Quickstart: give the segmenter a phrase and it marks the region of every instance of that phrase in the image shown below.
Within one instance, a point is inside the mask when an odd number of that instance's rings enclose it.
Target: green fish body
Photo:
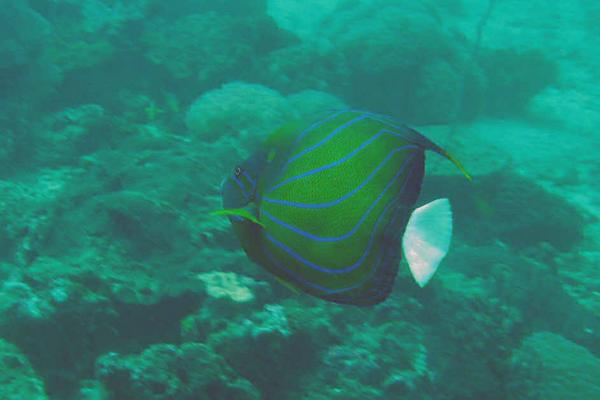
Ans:
[[[425,150],[432,150],[449,158],[464,171],[455,159],[416,131],[387,117],[359,111],[338,111],[308,125],[294,124],[281,128],[270,137],[262,148],[234,170],[223,184],[223,214],[228,215],[244,249],[250,258],[280,279],[305,292],[328,301],[365,306],[379,303],[389,297],[401,257],[401,240],[415,280],[422,286],[428,281],[448,249],[451,231],[451,213],[447,200],[439,200],[413,213],[424,175]]]

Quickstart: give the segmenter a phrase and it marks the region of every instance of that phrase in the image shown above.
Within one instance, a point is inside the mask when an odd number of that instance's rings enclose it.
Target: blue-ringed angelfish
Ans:
[[[269,137],[259,151],[237,166],[223,184],[223,209],[215,214],[228,216],[248,256],[282,281],[309,294],[333,302],[365,306],[380,303],[390,295],[397,272],[402,250],[417,284],[425,286],[448,251],[452,232],[452,216],[448,199],[438,199],[414,210],[424,175],[425,150],[431,150],[449,159],[469,178],[461,164],[444,150],[413,129],[390,118],[366,112],[345,110],[332,113],[311,124],[293,123],[283,126]]]

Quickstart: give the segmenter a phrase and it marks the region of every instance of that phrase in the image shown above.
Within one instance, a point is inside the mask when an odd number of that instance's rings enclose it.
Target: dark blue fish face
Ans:
[[[259,197],[257,190],[257,185],[262,171],[266,163],[266,154],[263,152],[257,152],[248,159],[239,165],[235,166],[230,176],[226,178],[222,185],[222,195],[223,207],[226,209],[242,208],[253,202],[256,202]]]

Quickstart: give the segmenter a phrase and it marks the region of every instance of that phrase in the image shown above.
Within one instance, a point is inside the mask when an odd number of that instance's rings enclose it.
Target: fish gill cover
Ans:
[[[600,192],[598,188],[600,136],[600,66],[598,24],[600,9],[596,1],[455,0],[407,2],[388,0],[0,0],[0,398],[69,400],[308,399],[600,399]],[[407,123],[460,160],[474,177],[471,183],[434,153],[427,155],[426,176],[416,208],[438,198],[449,198],[455,223],[449,252],[429,284],[421,290],[412,279],[405,261],[399,262],[395,285],[386,301],[368,309],[334,304],[289,289],[247,257],[227,219],[209,214],[221,205],[221,184],[245,160],[281,139],[270,135],[277,128],[312,120],[337,109],[368,110]]]

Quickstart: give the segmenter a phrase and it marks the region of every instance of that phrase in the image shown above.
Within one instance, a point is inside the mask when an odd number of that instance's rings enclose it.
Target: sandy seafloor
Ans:
[[[382,0],[125,0],[0,0],[0,400],[130,399],[135,400],[264,399],[288,400],[449,399],[600,399],[600,52],[600,6],[596,1],[428,0],[413,2]],[[469,184],[451,164],[431,154],[421,202],[447,195],[454,206],[454,239],[448,257],[427,288],[418,289],[402,262],[393,294],[383,304],[370,308],[339,306],[291,292],[246,258],[226,220],[208,214],[220,207],[219,184],[234,166],[255,150],[272,129],[289,120],[347,106],[389,114],[411,124],[459,158],[475,178]]]

